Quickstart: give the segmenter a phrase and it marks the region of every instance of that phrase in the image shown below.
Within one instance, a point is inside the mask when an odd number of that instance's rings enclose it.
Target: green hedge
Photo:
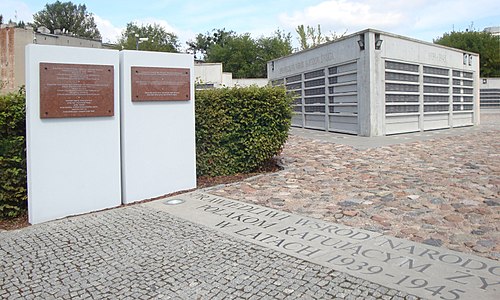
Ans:
[[[280,152],[287,139],[291,121],[292,110],[291,105],[292,99],[282,87],[267,87],[261,88],[253,86],[246,88],[230,88],[196,91],[196,134],[197,174],[213,176],[253,172]]]
[[[25,125],[25,94],[23,89],[18,93],[12,93],[5,95],[0,95],[0,196],[0,217],[14,217],[26,209],[27,203],[26,162]]]

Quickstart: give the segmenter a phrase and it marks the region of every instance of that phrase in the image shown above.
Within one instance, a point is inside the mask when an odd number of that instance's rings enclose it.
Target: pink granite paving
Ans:
[[[379,232],[385,234],[490,258],[500,261],[500,126],[491,126],[499,116],[486,116],[483,121],[491,125],[467,132],[461,136],[440,138],[363,150],[359,150],[349,146],[291,135],[283,151],[282,158],[285,169],[279,172],[255,177],[242,182],[210,189],[212,194],[257,204],[329,221]]]

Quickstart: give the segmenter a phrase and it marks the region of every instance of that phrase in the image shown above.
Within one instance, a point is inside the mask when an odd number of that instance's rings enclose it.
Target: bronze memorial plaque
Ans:
[[[47,118],[91,117],[102,117],[114,115],[114,66],[110,65],[65,64],[59,63],[40,63],[40,118]]]
[[[185,101],[190,100],[190,69],[186,68],[173,68],[151,67],[131,67],[131,77],[132,101]]]

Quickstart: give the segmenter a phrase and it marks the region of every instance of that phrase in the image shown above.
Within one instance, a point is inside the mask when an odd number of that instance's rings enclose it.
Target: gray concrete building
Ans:
[[[480,105],[481,109],[500,109],[500,78],[481,78],[480,87]]]
[[[268,78],[273,85],[284,85],[288,91],[296,96],[294,104],[293,126],[366,136],[376,136],[474,125],[479,123],[479,55],[372,29],[367,29],[328,43],[268,62]]]

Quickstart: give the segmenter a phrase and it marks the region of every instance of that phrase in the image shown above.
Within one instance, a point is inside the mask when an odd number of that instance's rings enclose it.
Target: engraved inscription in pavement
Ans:
[[[458,252],[383,235],[378,233],[308,218],[255,205],[248,204],[204,193],[194,192],[173,197],[186,201],[177,205],[167,205],[165,199],[144,204],[185,219],[220,231],[225,233],[320,265],[329,267],[369,281],[425,298],[450,300],[463,299],[498,299],[500,292],[500,264],[495,261]]]

